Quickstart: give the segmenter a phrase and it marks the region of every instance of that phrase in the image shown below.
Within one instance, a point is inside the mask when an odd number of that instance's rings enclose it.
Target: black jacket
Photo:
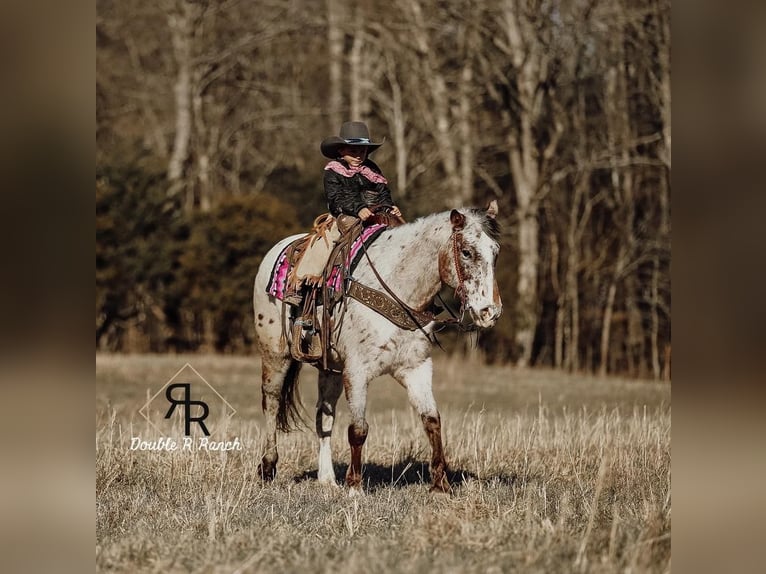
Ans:
[[[375,206],[393,206],[391,192],[386,184],[372,182],[360,174],[356,174],[351,177],[345,177],[327,168],[324,172],[324,187],[330,213],[334,216],[342,214],[357,216],[359,211],[365,207],[371,208]],[[382,173],[380,169],[372,160],[366,159],[363,164],[378,173]],[[348,167],[345,161],[338,160],[343,166]]]

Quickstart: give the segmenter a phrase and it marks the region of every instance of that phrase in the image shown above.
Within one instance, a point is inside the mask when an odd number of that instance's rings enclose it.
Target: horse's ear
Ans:
[[[453,209],[450,215],[450,219],[454,231],[458,231],[463,229],[465,224],[465,216],[455,209]]]
[[[496,200],[492,200],[489,204],[486,210],[486,214],[488,218],[494,219],[496,218],[498,211],[498,207],[497,202]]]

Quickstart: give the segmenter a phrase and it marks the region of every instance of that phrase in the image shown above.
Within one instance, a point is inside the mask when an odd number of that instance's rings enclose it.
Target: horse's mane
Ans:
[[[492,239],[496,242],[499,242],[501,233],[500,226],[496,218],[487,217],[486,210],[474,208],[467,210],[472,214],[478,217],[480,225],[481,225],[484,232]]]
[[[475,208],[456,208],[470,220],[476,222],[489,237],[498,244],[501,234],[501,228],[496,218],[488,217],[485,209]],[[446,215],[446,221],[449,221],[449,215],[452,210],[430,214],[416,219],[405,225],[417,224],[424,221],[429,221],[433,219],[443,222]]]

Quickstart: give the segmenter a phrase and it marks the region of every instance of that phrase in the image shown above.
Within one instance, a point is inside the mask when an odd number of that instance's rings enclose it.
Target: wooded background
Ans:
[[[375,140],[388,140],[373,156],[389,179],[396,201],[408,219],[457,206],[482,206],[497,198],[504,232],[497,272],[505,310],[497,326],[481,335],[477,344],[488,360],[639,377],[670,378],[670,180],[671,165],[670,0],[400,0],[355,2],[292,0],[134,0],[130,2],[97,1],[96,346],[113,351],[212,351],[242,353],[253,351],[252,280],[263,255],[279,238],[308,228],[315,217],[325,211],[319,143],[348,119],[367,121]],[[463,344],[446,337],[454,349]]]

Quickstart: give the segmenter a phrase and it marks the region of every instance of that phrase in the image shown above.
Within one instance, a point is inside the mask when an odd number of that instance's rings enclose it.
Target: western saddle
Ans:
[[[286,255],[291,263],[291,270],[288,276],[286,292],[283,298],[283,326],[289,307],[290,329],[290,351],[293,358],[298,361],[314,364],[322,363],[322,368],[327,369],[332,334],[335,326],[334,309],[346,297],[345,288],[347,275],[346,260],[353,244],[361,234],[365,226],[380,224],[392,227],[405,223],[403,219],[384,210],[379,210],[364,222],[354,216],[342,215],[335,218],[328,212],[316,218],[308,235],[293,242],[287,249]],[[340,274],[340,291],[335,289],[327,282],[334,270]],[[319,321],[319,307],[323,310]]]

